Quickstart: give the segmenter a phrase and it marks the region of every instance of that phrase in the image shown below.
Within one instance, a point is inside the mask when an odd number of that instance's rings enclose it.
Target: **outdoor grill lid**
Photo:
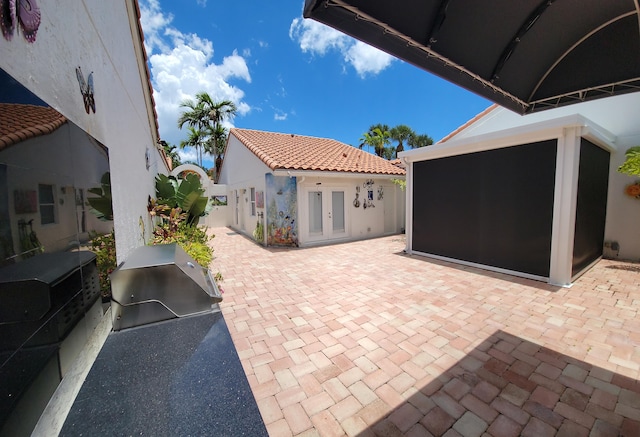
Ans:
[[[216,303],[223,300],[218,288],[208,269],[203,268],[176,243],[164,245],[143,246],[134,250],[125,262],[118,267],[111,275],[112,298],[114,310],[114,330],[148,323],[212,311]]]

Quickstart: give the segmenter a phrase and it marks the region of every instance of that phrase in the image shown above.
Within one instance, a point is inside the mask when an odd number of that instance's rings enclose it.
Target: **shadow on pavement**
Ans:
[[[520,436],[640,436],[640,382],[627,377],[573,358],[499,330],[445,371],[433,377],[431,382],[415,393],[405,402],[382,418],[371,420],[375,415],[376,405],[371,404],[361,417],[370,426],[358,436],[398,436],[402,435],[443,436],[492,436],[497,437]]]

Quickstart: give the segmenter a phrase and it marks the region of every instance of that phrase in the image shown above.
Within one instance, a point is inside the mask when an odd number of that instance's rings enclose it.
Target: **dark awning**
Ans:
[[[639,7],[637,0],[488,0],[306,0],[303,16],[321,22],[517,112],[526,113],[602,97],[640,90],[640,44]]]

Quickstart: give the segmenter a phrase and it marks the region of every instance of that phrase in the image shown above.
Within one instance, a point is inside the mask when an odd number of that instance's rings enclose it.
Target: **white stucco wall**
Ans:
[[[229,194],[228,188],[226,185],[216,184],[211,184],[207,191],[208,196],[227,196],[227,205],[213,205],[209,213],[201,223],[208,227],[221,227],[230,226],[232,218],[231,213],[232,212],[231,201]]]
[[[250,151],[234,136],[230,135],[220,176],[219,183],[227,186],[229,213],[230,218],[228,223],[232,228],[245,234],[251,236],[256,226],[258,216],[251,214],[250,194],[252,186],[257,191],[265,191],[265,175],[272,170],[267,166]]]
[[[0,37],[0,67],[39,97],[106,146],[109,150],[118,260],[123,261],[131,250],[145,243],[141,222],[147,237],[152,230],[147,209],[147,197],[154,194],[154,175],[159,172],[167,173],[166,166],[156,148],[156,133],[149,116],[149,96],[143,61],[139,57],[142,45],[138,38],[133,1],[107,2],[96,0],[62,0],[57,2],[39,2],[42,18],[35,43],[28,43],[21,35],[14,35],[12,42]],[[86,114],[75,70],[80,65],[85,78],[93,71],[96,113]]]
[[[378,176],[362,175],[343,177],[328,175],[298,177],[298,228],[301,246],[323,243],[329,241],[353,240],[371,238],[398,233],[404,226],[404,194],[397,185],[393,184],[389,176]],[[345,233],[332,235],[330,232],[319,239],[314,239],[309,233],[309,193],[318,190],[324,190],[327,198],[332,190],[344,190],[345,196]],[[373,207],[363,208],[363,202],[367,199],[368,189],[365,183],[368,179],[374,182],[370,189],[373,191]],[[358,194],[359,207],[355,207],[356,194]],[[380,188],[382,188],[382,199],[378,198]]]
[[[604,255],[623,259],[640,260],[640,235],[637,224],[640,217],[640,200],[631,198],[624,194],[624,187],[638,178],[617,173],[617,169],[625,160],[624,152],[630,147],[640,145],[640,92],[600,99],[522,116],[503,108],[497,108],[450,139],[450,141],[473,137],[497,131],[555,119],[568,115],[579,114],[612,133],[615,137],[613,144],[616,149],[611,155],[605,242],[619,242],[620,252],[606,250]]]
[[[183,164],[173,169],[170,173],[173,176],[177,177],[183,172],[188,171],[198,173],[204,192],[204,196],[210,199],[214,196],[227,196],[227,189],[226,185],[215,184],[214,182],[201,167],[191,164]],[[214,227],[220,227],[229,226],[231,218],[230,211],[232,210],[228,204],[226,205],[213,205],[206,216],[199,221],[199,226]]]

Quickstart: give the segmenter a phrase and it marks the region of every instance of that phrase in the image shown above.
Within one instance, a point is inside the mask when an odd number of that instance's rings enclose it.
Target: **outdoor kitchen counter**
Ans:
[[[136,435],[163,436],[267,436],[267,432],[221,312],[214,312],[145,325],[116,332],[109,335],[75,401],[62,429],[61,436]]]

